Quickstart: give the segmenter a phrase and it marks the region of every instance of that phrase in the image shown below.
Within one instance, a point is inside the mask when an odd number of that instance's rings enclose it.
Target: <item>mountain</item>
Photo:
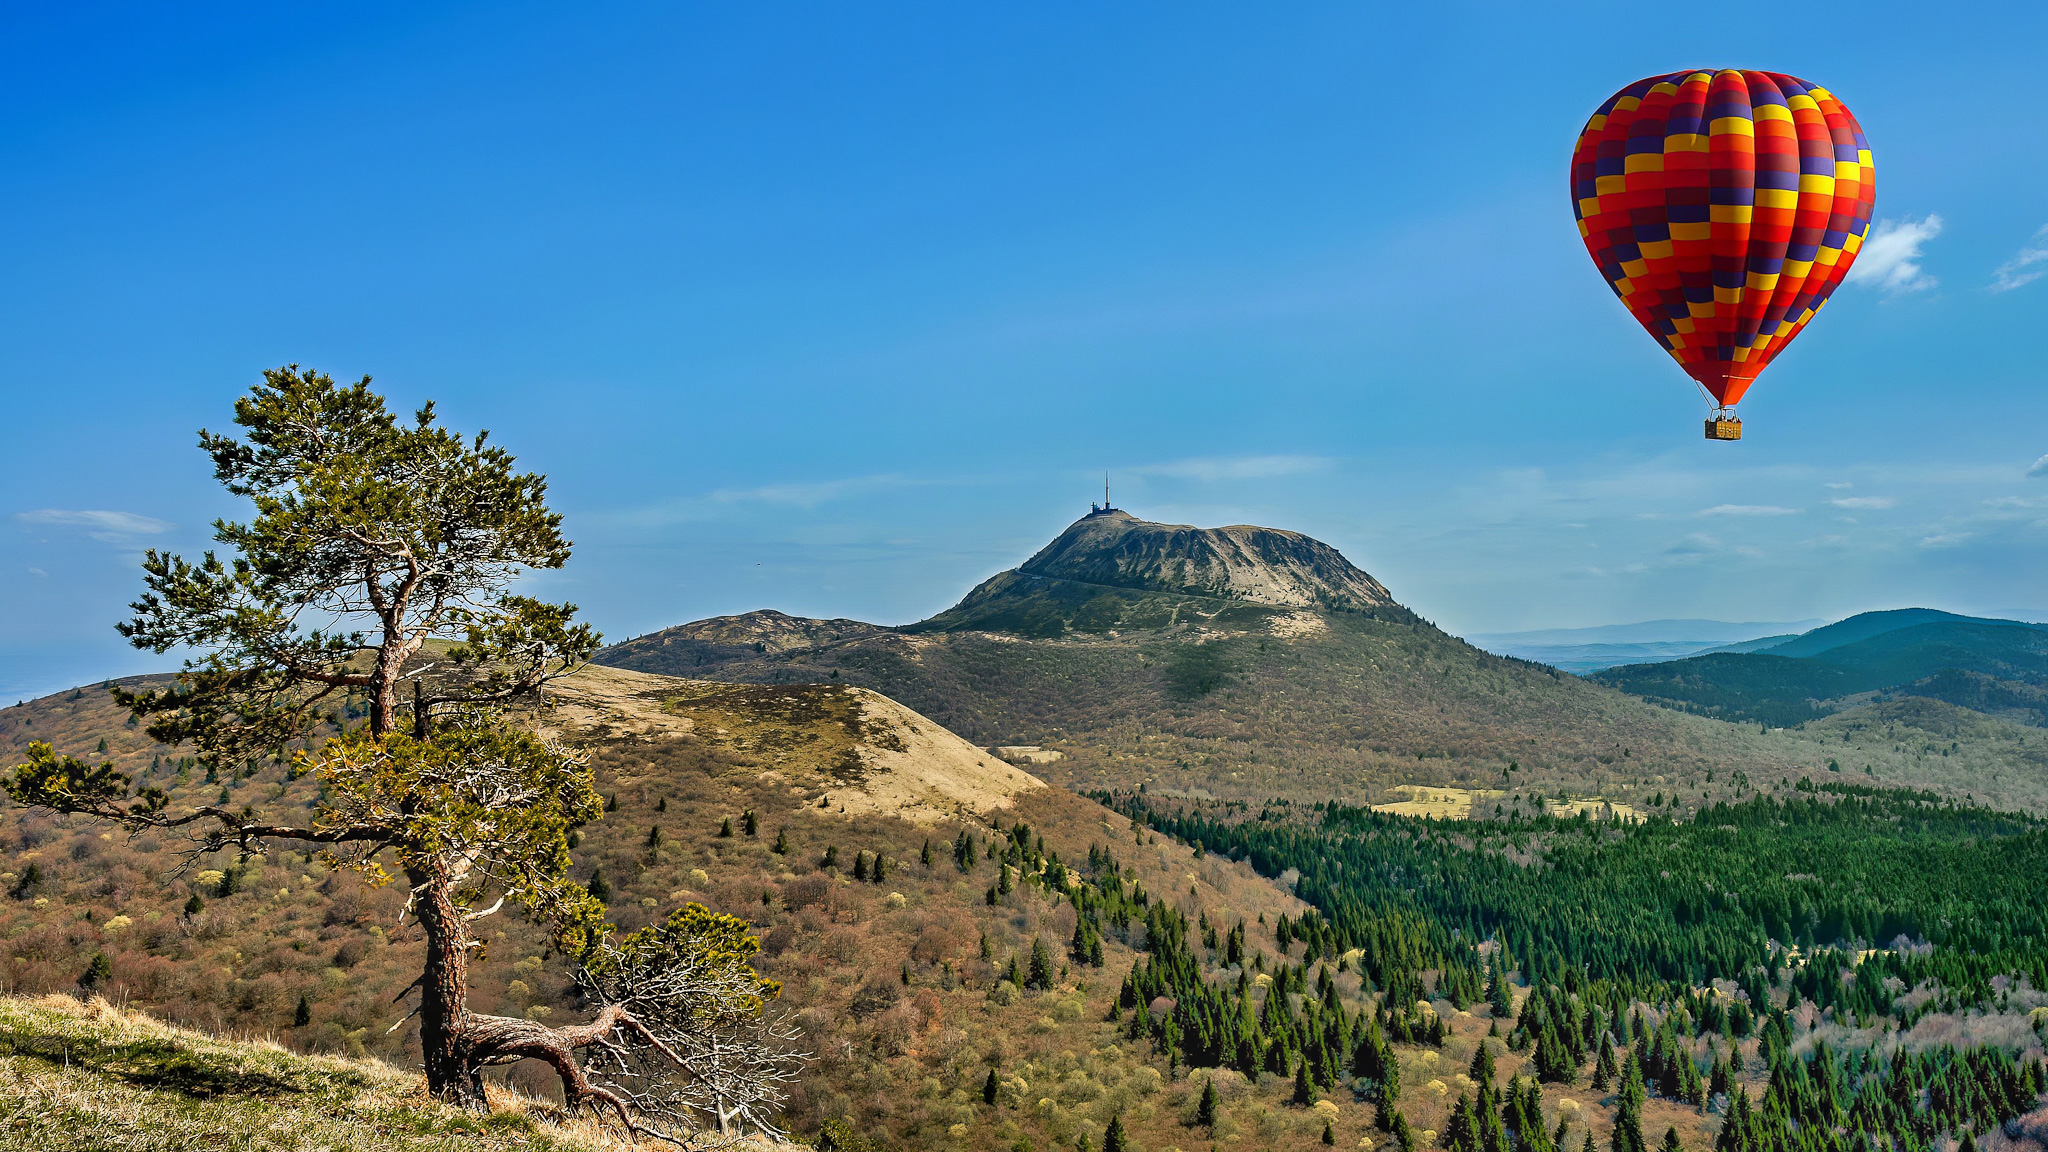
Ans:
[[[1594,674],[1594,678],[1645,698],[1710,714],[1783,726],[1797,724],[1862,703],[1869,693],[1923,696],[2037,725],[2048,717],[2048,628],[2014,621],[1979,619],[1928,609],[1907,609],[1860,614],[1757,651],[1712,653],[1670,662],[1614,667]]]
[[[1933,609],[1909,608],[1862,613],[1832,624],[1810,630],[1786,642],[1763,650],[1776,655],[1799,657],[1812,656],[1905,629],[1930,624],[1952,624],[1976,626],[2034,628],[2039,626],[2018,621],[1970,617]]]
[[[1732,622],[1704,619],[1661,619],[1634,623],[1573,628],[1557,628],[1515,632],[1471,633],[1466,638],[1480,647],[1496,651],[1512,645],[1563,646],[1589,644],[1694,643],[1709,645],[1739,642],[1771,634],[1795,634],[1825,623],[1822,619],[1793,622]]]
[[[891,628],[840,621],[802,622],[768,610],[679,625],[606,649],[598,663],[660,674],[766,684],[849,683],[881,692],[986,748],[1026,748],[1033,773],[1077,791],[1123,788],[1244,800],[1382,802],[1414,786],[1644,798],[1679,788],[1687,806],[1730,794],[1736,772],[1775,779],[1812,773],[1851,755],[1880,779],[1912,779],[1927,766],[1900,741],[1861,728],[1848,748],[1677,712],[1534,662],[1491,654],[1445,633],[1397,602],[1385,586],[1330,547],[1294,532],[1248,527],[1213,529],[1157,524],[1115,511],[1082,518],[1022,564],[983,581],[953,606],[915,624]],[[2048,780],[2015,772],[2003,752],[1947,763],[1942,783],[2006,796],[2018,807],[2048,802]]]
[[[1751,646],[1792,639],[1791,629],[1807,627],[1819,621],[1799,623],[1733,623],[1713,620],[1683,619],[1648,621],[1630,624],[1499,633],[1476,633],[1466,636],[1470,642],[1487,651],[1535,661],[1580,674],[1618,665],[1662,661],[1713,651],[1748,650]]]
[[[1194,593],[1278,607],[1316,607],[1340,610],[1368,609],[1393,604],[1387,589],[1327,545],[1295,532],[1244,525],[1208,529],[1144,522],[1119,509],[1104,509],[1078,521],[1015,571],[1024,577],[1154,591]]]

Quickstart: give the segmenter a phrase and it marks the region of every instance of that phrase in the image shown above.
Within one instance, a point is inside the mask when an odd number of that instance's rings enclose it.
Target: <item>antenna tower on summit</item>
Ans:
[[[1105,470],[1104,479],[1104,494],[1103,501],[1100,507],[1091,502],[1089,517],[1106,514],[1114,510],[1110,503],[1109,475]]]

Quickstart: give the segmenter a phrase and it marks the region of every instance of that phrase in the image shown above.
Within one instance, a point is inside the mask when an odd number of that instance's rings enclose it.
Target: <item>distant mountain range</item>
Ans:
[[[1664,660],[1606,667],[1591,678],[1653,701],[1689,711],[1780,726],[1799,724],[1862,704],[1904,696],[1933,699],[2034,726],[2048,725],[2048,627],[2027,622],[1970,617],[1931,609],[1915,608],[1862,614],[1771,643]]]
[[[1487,651],[1534,661],[1582,674],[1618,665],[1664,661],[1714,651],[1749,651],[1791,638],[1826,621],[1817,619],[1793,622],[1758,622],[1742,623],[1697,619],[1666,619],[1627,624],[1467,635],[1466,640]]]

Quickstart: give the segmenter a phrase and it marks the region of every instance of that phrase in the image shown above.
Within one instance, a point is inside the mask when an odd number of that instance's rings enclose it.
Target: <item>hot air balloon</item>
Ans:
[[[1848,273],[1870,225],[1874,201],[1873,159],[1860,125],[1838,98],[1816,84],[1782,73],[1727,69],[1676,72],[1638,80],[1604,102],[1588,121],[1577,142],[1571,168],[1573,206],[1584,242],[1597,268],[1632,315],[1700,386],[1714,406],[1705,426],[1707,439],[1739,440],[1742,426],[1732,411],[1759,373],[1797,336]]]

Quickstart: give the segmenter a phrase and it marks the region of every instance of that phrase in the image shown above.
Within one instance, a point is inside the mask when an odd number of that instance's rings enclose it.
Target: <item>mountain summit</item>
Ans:
[[[1188,593],[1278,607],[1360,610],[1393,604],[1387,589],[1328,545],[1297,532],[1246,525],[1206,528],[1144,521],[1118,509],[1096,512],[1076,522],[1014,571],[1026,576],[1140,590]]]
[[[1326,544],[1296,532],[1246,525],[1208,528],[1148,522],[1116,509],[1101,509],[1077,521],[1022,565],[985,580],[953,607],[906,629],[911,632],[998,631],[1038,638],[1136,628],[1167,628],[1197,619],[1245,625],[1281,612],[1321,611],[1407,615],[1381,584]]]

